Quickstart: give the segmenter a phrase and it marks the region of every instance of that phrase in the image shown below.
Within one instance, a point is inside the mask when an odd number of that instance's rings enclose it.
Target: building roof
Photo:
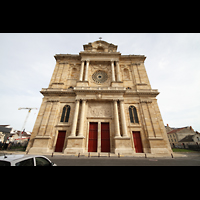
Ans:
[[[15,131],[10,133],[10,136],[17,135],[19,136],[21,132],[22,131],[15,130]],[[22,136],[31,136],[31,132],[29,132],[23,131]]]
[[[187,128],[188,127],[184,127],[182,128],[176,128],[166,134],[169,134],[178,132],[183,129]]]
[[[187,136],[180,140],[179,142],[194,142],[193,137],[195,135],[187,135]]]
[[[0,126],[0,132],[6,133],[10,133],[12,129],[13,128],[7,128]]]

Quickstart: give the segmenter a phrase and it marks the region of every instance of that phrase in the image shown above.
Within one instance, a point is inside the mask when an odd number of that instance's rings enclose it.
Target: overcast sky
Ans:
[[[158,89],[160,93],[157,98],[159,106],[165,125],[168,124],[172,127],[177,127],[192,126],[195,130],[200,131],[200,34],[184,34],[164,33],[158,34],[122,33],[118,34],[114,33],[88,33],[78,34],[74,33],[40,34],[35,33],[31,34],[1,34],[0,35],[0,125],[10,124],[14,129],[21,130],[28,110],[18,110],[19,107],[36,107],[38,110],[32,110],[28,119],[26,127],[26,131],[32,131],[42,100],[41,88],[47,88],[49,84],[55,65],[54,55],[59,53],[64,54],[77,54],[83,50],[83,45],[97,40],[101,37],[106,41],[113,44],[118,45],[118,50],[124,55],[132,54],[139,55],[146,55],[145,65],[152,88],[153,89]]]

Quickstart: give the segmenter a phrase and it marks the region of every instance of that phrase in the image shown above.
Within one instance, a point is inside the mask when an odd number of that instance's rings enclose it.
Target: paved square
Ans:
[[[177,157],[177,154],[174,153],[174,158],[166,157],[165,158],[159,157],[152,158],[138,157],[119,157],[121,158],[115,157],[101,157],[95,156],[91,157],[81,156],[80,157],[76,156],[68,156],[56,155],[52,157],[48,154],[47,156],[51,161],[55,163],[59,166],[200,166],[200,153],[186,153],[182,154],[182,157]]]

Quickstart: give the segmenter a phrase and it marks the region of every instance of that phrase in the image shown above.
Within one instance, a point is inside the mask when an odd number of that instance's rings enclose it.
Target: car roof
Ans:
[[[22,159],[26,159],[36,157],[45,157],[41,155],[29,155],[19,154],[17,155],[11,155],[0,156],[0,160],[2,161],[6,161],[10,162],[14,161],[15,162]],[[6,158],[4,157],[6,156]]]

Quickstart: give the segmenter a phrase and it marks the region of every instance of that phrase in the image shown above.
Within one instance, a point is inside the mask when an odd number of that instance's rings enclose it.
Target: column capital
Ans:
[[[117,99],[122,103],[124,103],[124,99]]]
[[[84,101],[85,102],[89,101],[87,100],[89,99],[79,99],[83,101],[82,102]]]
[[[117,99],[112,99],[112,101],[118,101],[116,102],[120,101],[123,101],[124,103],[124,99],[123,99],[115,98]]]

